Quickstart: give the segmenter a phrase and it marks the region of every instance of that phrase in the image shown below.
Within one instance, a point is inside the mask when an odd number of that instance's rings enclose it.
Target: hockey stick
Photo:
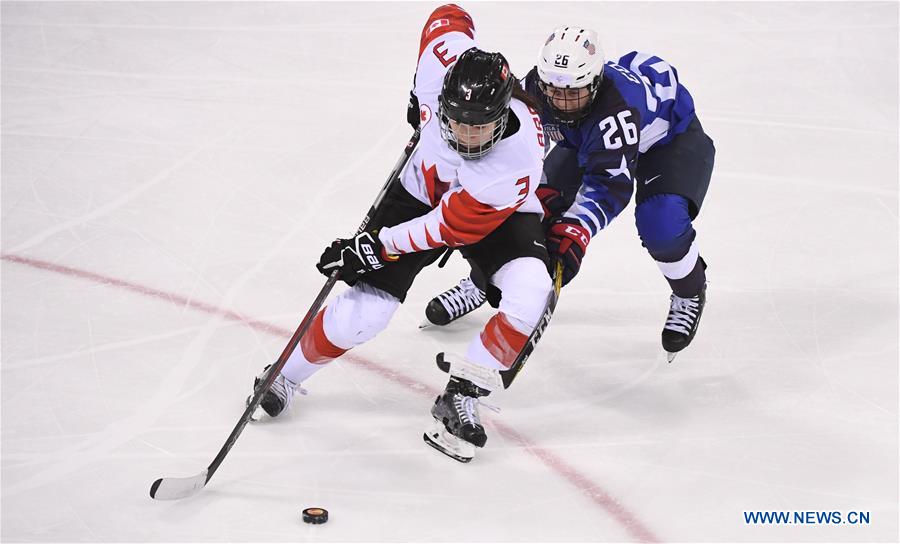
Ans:
[[[532,332],[523,348],[509,369],[500,372],[504,389],[508,388],[519,373],[534,350],[537,344],[543,335],[550,321],[558,301],[562,285],[563,273],[563,265],[561,259],[555,258],[553,262],[554,266],[553,283],[553,288],[548,296],[548,299],[541,320]]]
[[[556,257],[553,262],[553,288],[549,294],[541,319],[526,341],[525,345],[509,368],[505,370],[497,370],[479,366],[466,362],[452,362],[445,360],[443,351],[437,355],[437,365],[442,371],[451,373],[456,376],[467,379],[476,384],[491,390],[502,388],[507,390],[520,372],[546,330],[557,304],[562,284],[563,268],[562,261]]]
[[[446,250],[444,251],[443,255],[438,263],[438,268],[442,268],[445,266],[453,252],[453,247],[448,246]]]
[[[192,496],[204,487],[212,477],[250,420],[261,401],[264,394],[270,387],[307,330],[330,292],[338,280],[339,270],[331,274],[276,362],[272,365],[255,389],[254,393],[241,417],[214,459],[207,468],[195,476],[184,478],[160,478],[154,481],[150,489],[151,498],[159,500],[173,500]],[[419,140],[420,132],[418,128],[410,139],[374,202],[368,211],[357,232],[362,232],[375,214],[393,182],[401,173]]]

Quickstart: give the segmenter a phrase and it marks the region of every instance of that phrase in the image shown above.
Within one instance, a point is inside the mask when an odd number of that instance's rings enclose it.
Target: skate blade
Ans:
[[[423,434],[423,438],[425,442],[435,449],[448,456],[462,463],[468,463],[474,458],[475,450],[475,446],[456,437],[447,432],[443,425],[436,422],[434,426]]]
[[[667,361],[668,363],[672,363],[675,359],[678,354],[678,352],[666,352]]]

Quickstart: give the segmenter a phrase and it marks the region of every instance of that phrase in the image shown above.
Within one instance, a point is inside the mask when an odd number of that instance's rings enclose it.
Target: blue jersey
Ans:
[[[564,215],[576,219],[594,235],[608,225],[629,203],[634,189],[634,177],[639,155],[654,146],[666,144],[686,129],[695,116],[693,99],[687,89],[679,82],[676,70],[659,57],[632,51],[615,62],[607,62],[604,67],[603,79],[588,116],[575,127],[567,127],[557,122],[546,106],[541,115],[546,134],[559,145],[577,150],[577,159],[583,175],[580,188],[573,204]],[[539,81],[535,68],[525,78],[526,91],[545,102],[545,98],[538,85]]]

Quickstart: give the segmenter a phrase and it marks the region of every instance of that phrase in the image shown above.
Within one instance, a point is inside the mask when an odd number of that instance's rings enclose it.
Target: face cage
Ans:
[[[539,87],[549,108],[560,123],[566,126],[575,126],[589,114],[601,82],[602,76],[597,76],[587,87],[589,93],[589,97],[586,104],[581,108],[568,111],[556,107],[548,91],[552,89],[566,90],[573,87],[556,87],[539,80]],[[564,103],[578,101],[575,99],[571,99],[563,97],[562,99]]]
[[[486,155],[492,148],[502,137],[507,127],[509,112],[508,108],[496,122],[490,138],[486,141],[475,147],[469,147],[459,142],[454,132],[450,127],[450,119],[444,112],[443,108],[439,106],[440,128],[442,138],[446,143],[464,159],[470,160],[480,158]],[[463,124],[467,128],[471,126]]]

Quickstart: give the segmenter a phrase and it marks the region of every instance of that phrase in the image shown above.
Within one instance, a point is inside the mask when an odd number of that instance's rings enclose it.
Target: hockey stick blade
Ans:
[[[436,363],[439,369],[456,377],[465,379],[482,388],[493,391],[505,387],[502,371],[480,366],[467,361],[463,359],[459,360],[449,361],[443,352],[439,352],[436,357]]]
[[[158,478],[152,485],[150,491],[151,498],[158,500],[175,500],[185,498],[193,495],[200,491],[205,485],[207,481],[207,469],[192,477],[182,478]]]

